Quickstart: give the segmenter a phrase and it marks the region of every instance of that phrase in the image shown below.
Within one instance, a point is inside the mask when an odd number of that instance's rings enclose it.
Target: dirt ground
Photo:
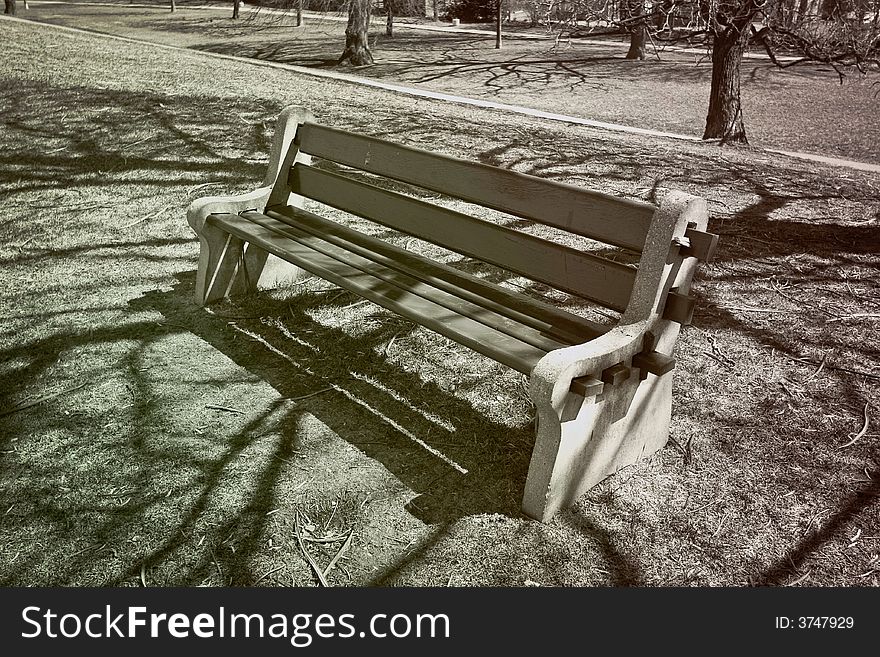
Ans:
[[[880,455],[877,451],[880,179],[874,174],[821,166],[751,150],[614,133],[405,96],[216,58],[204,53],[162,50],[5,19],[2,28],[16,51],[0,68],[2,112],[0,182],[3,204],[0,281],[0,585],[314,586],[320,580],[306,553],[324,570],[329,585],[570,586],[877,586],[880,576]],[[663,451],[599,485],[547,525],[528,520],[518,511],[533,438],[533,419],[523,377],[317,280],[202,310],[192,300],[198,245],[184,218],[186,206],[197,196],[245,191],[261,180],[275,115],[292,102],[312,107],[325,123],[647,201],[669,187],[706,196],[721,243],[716,261],[700,269],[696,318],[678,344],[671,442]]]

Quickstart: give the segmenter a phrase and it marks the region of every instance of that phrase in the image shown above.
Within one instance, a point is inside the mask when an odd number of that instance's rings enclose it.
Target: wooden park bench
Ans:
[[[718,238],[706,232],[708,207],[703,199],[672,190],[656,206],[316,124],[305,109],[291,107],[279,119],[264,185],[250,194],[199,199],[190,206],[187,219],[201,241],[195,298],[200,305],[256,288],[273,262],[318,276],[530,377],[530,396],[537,410],[537,435],[525,486],[523,511],[544,522],[602,479],[662,447],[667,441],[671,415],[672,353],[681,325],[690,322],[694,304],[688,293],[697,260],[710,258]],[[535,281],[620,314],[609,326],[553,304],[390,243],[388,228],[445,248],[485,267],[502,268],[506,279]],[[353,221],[335,221],[340,212],[360,218]],[[440,194],[446,206],[422,199]],[[449,207],[466,205],[470,214]]]

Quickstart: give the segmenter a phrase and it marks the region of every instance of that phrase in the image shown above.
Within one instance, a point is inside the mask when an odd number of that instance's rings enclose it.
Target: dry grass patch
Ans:
[[[57,34],[21,22],[8,25],[23,55],[1,74],[4,106],[0,182],[4,202],[0,347],[0,583],[7,585],[316,585],[320,582],[299,541],[322,570],[350,542],[326,577],[329,585],[878,585],[878,305],[880,183],[870,174],[829,169],[749,151],[605,133],[364,90],[182,52],[149,52],[93,36]],[[190,200],[206,193],[248,190],[261,178],[273,120],[281,107],[294,101],[320,108],[329,124],[431,145],[441,151],[648,200],[669,186],[710,198],[714,230],[723,235],[717,261],[700,270],[698,314],[678,345],[672,441],[660,454],[605,481],[547,526],[523,518],[518,508],[534,433],[521,377],[318,281],[202,309],[192,303],[197,244],[182,215]]]

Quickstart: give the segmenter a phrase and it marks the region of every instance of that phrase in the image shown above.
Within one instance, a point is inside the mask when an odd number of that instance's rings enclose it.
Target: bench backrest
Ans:
[[[286,203],[290,192],[358,216],[587,299],[621,313],[629,306],[637,274],[636,266],[617,262],[555,240],[539,237],[363,181],[377,176],[414,186],[566,232],[582,242],[584,237],[609,245],[615,250],[625,249],[637,257],[645,249],[658,208],[652,204],[619,198],[584,188],[355,134],[306,121],[298,126],[269,203]],[[362,173],[359,180],[313,164],[312,156]]]

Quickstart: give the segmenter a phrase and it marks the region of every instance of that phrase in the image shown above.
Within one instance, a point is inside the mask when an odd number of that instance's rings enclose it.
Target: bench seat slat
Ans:
[[[340,210],[369,219],[382,225],[414,236],[542,282],[570,293],[592,300],[617,311],[625,310],[629,301],[636,273],[634,268],[485,221],[413,198],[392,192],[333,173],[298,164],[291,170],[290,185],[295,192]]]
[[[592,339],[606,332],[608,327],[570,313],[543,302],[523,296],[505,288],[367,235],[358,232],[336,222],[298,208],[287,206],[266,211],[267,216],[298,227],[346,249],[407,274],[426,283],[545,333],[562,342],[574,344]]]
[[[305,123],[298,131],[297,140],[302,151],[316,156],[475,203],[622,247],[641,252],[655,207],[647,203],[624,199],[563,183],[392,143],[364,135],[357,135],[320,125]]]
[[[308,232],[297,226],[289,224],[278,225],[278,220],[256,212],[241,214],[241,216],[318,252],[335,259],[352,268],[375,277],[472,319],[545,351],[556,349],[571,343],[564,343],[542,332],[512,320],[508,317],[490,311],[481,305],[472,303],[455,294],[451,294],[403,272],[398,268],[385,266],[372,259],[329,241],[322,235]]]
[[[336,258],[316,250],[310,245],[294,239],[291,235],[295,229],[277,220],[261,215],[258,224],[250,216],[245,223],[237,215],[212,215],[208,219],[209,223],[291,262],[330,282],[349,290],[394,312],[525,374],[529,374],[537,363],[548,351],[464,315],[414,292],[410,288],[419,289],[421,282],[392,271],[393,283],[361,270]],[[525,333],[537,334],[550,349],[567,346],[551,340],[526,327],[522,327]],[[488,320],[489,311],[474,305],[477,313],[483,312]],[[315,236],[306,234],[304,239],[315,243]],[[349,254],[350,261],[356,260],[357,256]],[[510,324],[510,320],[503,318],[504,323]]]

